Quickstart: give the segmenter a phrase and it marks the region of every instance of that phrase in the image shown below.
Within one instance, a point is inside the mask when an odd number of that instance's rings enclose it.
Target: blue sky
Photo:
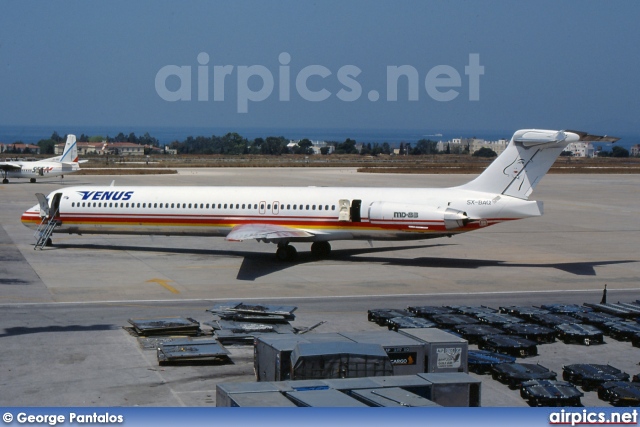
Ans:
[[[0,125],[141,126],[182,126],[231,128],[408,129],[452,129],[487,130],[537,127],[584,130],[608,133],[640,133],[640,57],[638,53],[640,4],[636,1],[539,1],[523,2],[501,1],[307,1],[117,1],[101,2],[69,1],[45,2],[0,0]],[[398,78],[396,101],[391,100],[387,86],[389,66],[415,70],[417,90],[409,85],[407,76]],[[483,70],[475,75],[478,92],[473,100],[472,76],[464,73],[474,56]],[[224,80],[215,79],[214,68],[231,67]],[[175,101],[165,100],[167,92],[182,99]],[[274,79],[271,88],[265,78],[265,72]],[[457,95],[446,102],[442,94]]]

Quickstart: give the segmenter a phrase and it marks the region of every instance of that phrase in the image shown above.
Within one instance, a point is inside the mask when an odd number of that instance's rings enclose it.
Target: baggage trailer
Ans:
[[[387,323],[388,329],[396,332],[400,329],[417,328],[423,328],[436,327],[436,324],[424,318],[416,317],[410,317],[404,316],[402,317],[397,317],[390,319],[388,319]]]
[[[619,381],[605,382],[598,387],[598,396],[601,400],[606,401],[617,407],[635,407],[640,406],[640,383]]]
[[[551,380],[533,380],[523,382],[521,386],[520,393],[521,397],[529,402],[530,406],[561,407],[569,406],[572,407],[578,407],[582,406],[581,402],[581,398],[585,395],[577,389],[574,385],[568,382]]]
[[[505,332],[501,329],[493,326],[478,324],[468,324],[464,325],[457,325],[454,331],[458,333],[471,344],[477,344],[483,336],[502,334]]]
[[[372,309],[368,310],[368,321],[374,322],[380,326],[388,326],[388,320],[397,317],[411,317],[416,315],[407,310],[399,309],[380,308],[378,309]]]
[[[562,340],[565,344],[575,343],[587,345],[596,344],[604,344],[603,332],[594,326],[586,324],[562,324],[554,326],[558,336],[558,339]]]
[[[556,373],[543,366],[538,364],[516,363],[505,363],[501,364],[495,365],[492,368],[492,378],[507,385],[512,389],[520,388],[523,382],[534,380],[555,380],[557,376]]]
[[[556,341],[556,333],[554,329],[539,325],[530,323],[521,323],[519,324],[515,324],[505,325],[503,328],[506,333],[512,335],[516,335],[535,342],[539,344],[552,343]]]
[[[469,350],[468,359],[468,365],[469,371],[482,375],[490,373],[492,366],[503,363],[514,363],[516,359],[515,357],[503,354],[482,350]]]
[[[563,367],[563,379],[576,385],[580,385],[584,391],[588,391],[593,390],[605,382],[616,381],[629,381],[630,376],[626,373],[610,365],[594,364],[571,364]]]
[[[538,354],[536,342],[523,338],[511,335],[493,335],[491,336],[483,337],[478,344],[478,348],[482,350],[487,350],[499,353],[507,354],[516,357],[530,357],[535,356]]]

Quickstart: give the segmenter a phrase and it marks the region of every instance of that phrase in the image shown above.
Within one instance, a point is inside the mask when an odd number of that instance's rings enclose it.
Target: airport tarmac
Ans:
[[[180,169],[178,175],[73,176],[31,184],[19,179],[0,187],[0,335],[4,368],[0,376],[0,406],[206,406],[215,405],[215,384],[224,381],[253,381],[252,349],[231,347],[233,365],[159,367],[154,351],[142,350],[135,338],[126,333],[127,319],[179,315],[206,321],[213,318],[205,309],[222,300],[261,301],[299,306],[295,326],[309,326],[326,319],[317,332],[376,330],[380,327],[366,320],[367,308],[403,308],[409,305],[485,305],[492,306],[599,302],[606,282],[609,302],[640,300],[639,200],[636,196],[640,175],[547,175],[532,195],[545,203],[545,216],[507,223],[448,239],[403,242],[332,242],[332,259],[317,261],[310,256],[308,244],[295,244],[300,257],[297,263],[276,263],[275,245],[255,242],[230,243],[221,238],[53,235],[54,247],[33,250],[33,232],[20,223],[20,214],[36,203],[34,192],[48,193],[62,186],[93,184],[138,185],[221,185],[443,187],[458,185],[474,178],[467,175],[421,175],[363,174],[347,168],[244,168]],[[563,363],[609,363],[632,375],[640,372],[638,348],[607,338],[605,345],[588,347],[558,343],[540,346],[541,356],[523,361],[538,362],[560,373]],[[483,406],[527,406],[517,393],[483,375]],[[591,391],[582,399],[586,406],[606,405]]]

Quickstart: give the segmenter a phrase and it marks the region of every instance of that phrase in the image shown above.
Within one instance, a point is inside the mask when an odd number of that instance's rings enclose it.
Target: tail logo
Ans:
[[[525,163],[524,159],[520,158],[521,157],[516,157],[516,158],[513,162],[506,166],[503,170],[503,174],[511,178],[515,178],[519,175],[523,168]]]

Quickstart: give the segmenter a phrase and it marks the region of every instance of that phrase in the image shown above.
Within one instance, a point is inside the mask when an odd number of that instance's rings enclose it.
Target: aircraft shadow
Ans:
[[[396,258],[380,257],[371,255],[391,251],[432,248],[450,246],[450,244],[427,244],[429,245],[383,247],[333,250],[329,261],[341,261],[351,263],[363,263],[424,268],[467,269],[477,269],[485,267],[516,268],[553,268],[578,276],[596,276],[595,267],[602,266],[638,262],[638,260],[595,261],[581,262],[559,263],[512,263],[507,261],[466,258],[442,258],[436,257]],[[61,243],[48,250],[57,248],[107,250],[122,250],[129,251],[203,255],[210,256],[220,256],[243,257],[243,261],[236,278],[243,281],[254,281],[259,278],[303,264],[319,262],[324,262],[313,257],[310,252],[298,252],[298,259],[294,262],[279,262],[275,260],[275,255],[271,253],[227,250],[147,247],[133,246],[119,246],[86,244],[82,245]]]
[[[96,331],[101,331],[119,329],[115,326],[106,324],[98,324],[94,325],[90,325],[86,326],[82,325],[56,326],[30,327],[17,327],[5,328],[5,333],[0,335],[0,337],[4,337],[39,333],[60,332],[73,332]]]

